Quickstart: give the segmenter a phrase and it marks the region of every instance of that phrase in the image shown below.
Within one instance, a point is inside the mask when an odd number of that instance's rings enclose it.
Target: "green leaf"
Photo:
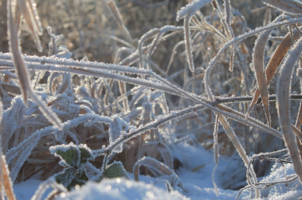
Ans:
[[[90,151],[86,148],[79,148],[80,152],[80,164],[86,164],[87,161],[93,159],[93,155],[92,155],[91,151]]]
[[[69,191],[77,185],[83,186],[81,185],[83,185],[88,181],[88,177],[86,175],[84,170],[77,170],[75,176],[75,177],[70,184],[70,185],[67,186],[67,188]]]
[[[62,158],[62,160],[66,162],[69,165],[76,168],[77,167],[79,166],[80,162],[80,152],[78,148],[71,146],[69,146],[68,149],[60,150],[62,149],[57,150],[56,153],[58,155]]]
[[[66,187],[68,187],[72,182],[75,178],[76,173],[76,169],[72,167],[70,167],[65,169],[64,170],[64,171],[56,175],[55,178],[56,182],[61,184],[65,186]]]
[[[120,162],[116,162],[116,161],[113,163],[108,167],[107,168],[104,172],[104,176],[108,178],[116,178],[121,177],[128,178],[128,175],[125,169],[124,168],[123,164]]]
[[[84,169],[84,165],[86,164],[88,160],[94,159],[94,157],[92,153],[89,148],[85,145],[81,145],[77,146],[72,143],[71,143],[67,145],[60,145],[54,146],[50,148],[50,152],[55,155],[60,157],[62,161],[66,163],[68,167],[64,169],[64,171],[54,176],[57,182],[62,184],[69,190],[70,190],[77,185],[81,185],[85,184],[88,180],[88,178]]]
[[[76,169],[72,167],[68,167],[62,172],[56,175],[55,178],[56,182],[61,184],[65,186],[69,191],[77,185],[84,185],[88,180],[88,178],[83,169]]]

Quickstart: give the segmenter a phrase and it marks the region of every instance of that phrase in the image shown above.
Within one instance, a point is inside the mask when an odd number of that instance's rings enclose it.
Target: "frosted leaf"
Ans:
[[[92,160],[95,158],[94,157],[90,148],[88,148],[86,144],[75,145],[72,143],[71,143],[67,145],[59,145],[50,147],[50,153],[54,154],[57,156],[58,156],[66,163],[70,166],[75,167],[79,167],[80,165],[84,165],[86,164],[88,160]]]
[[[58,156],[70,166],[74,167],[78,167],[80,164],[80,152],[78,147],[72,143],[71,143],[67,145],[59,145],[50,147],[50,153],[55,154],[53,155]]]
[[[80,164],[86,164],[88,160],[93,160],[94,158],[94,157],[90,148],[88,148],[86,144],[82,144],[78,145],[80,152]]]
[[[63,172],[58,174],[55,176],[56,182],[61,184],[65,186],[66,187],[68,187],[71,183],[75,176],[76,170],[75,168],[65,168]]]
[[[57,182],[62,184],[69,190],[70,190],[76,185],[81,185],[85,184],[88,179],[85,168],[84,168],[86,165],[88,160],[90,160],[94,159],[94,156],[93,156],[91,151],[87,146],[82,144],[77,146],[72,143],[71,143],[67,145],[59,145],[50,147],[50,152],[55,155],[60,157],[62,160],[59,164],[65,167],[64,171],[54,176]]]
[[[56,175],[55,174],[55,178],[56,182],[61,184],[65,186],[69,191],[77,185],[84,185],[88,180],[88,178],[85,172],[82,167],[78,169],[71,167],[67,167],[69,168],[65,168],[64,171]]]
[[[36,145],[40,139],[41,138],[45,136],[54,134],[58,132],[58,129],[53,126],[49,126],[43,129],[39,130],[38,130],[33,133],[19,144],[15,147],[10,149],[6,152],[7,163],[11,166],[14,161],[16,165],[12,167],[11,173],[12,181],[16,180],[17,175],[23,164],[29,156],[34,148],[36,147]],[[99,119],[94,122],[99,122],[103,120],[103,116],[98,115],[94,114],[91,114],[87,115],[83,115],[63,123],[63,129],[67,130],[80,124],[89,121],[94,121],[95,119]],[[81,146],[80,144],[81,149],[85,147],[85,145]],[[56,147],[51,147],[51,149]],[[55,149],[54,152],[55,154]]]
[[[123,178],[128,178],[128,176],[127,172],[124,167],[122,163],[123,162],[118,161],[114,161],[112,164],[107,167],[103,173],[105,177],[110,178],[116,178],[121,177],[119,178],[125,177]]]

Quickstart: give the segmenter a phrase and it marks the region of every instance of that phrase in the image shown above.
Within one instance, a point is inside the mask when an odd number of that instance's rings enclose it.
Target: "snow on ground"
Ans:
[[[42,181],[33,179],[31,179],[26,181],[25,181],[14,185],[14,190],[16,197],[16,199],[21,200],[28,200],[32,198],[35,192],[38,188]]]
[[[300,184],[298,179],[295,180],[295,181],[288,184],[279,184],[269,188],[270,189],[263,190],[261,191],[262,199],[269,200],[296,200],[302,197],[302,185]],[[281,164],[275,163],[271,169],[271,171],[270,175],[263,178],[260,182],[270,182],[279,181],[287,175],[295,174],[292,164],[284,164],[284,166],[281,165]]]
[[[153,177],[140,176],[140,182],[133,181],[133,174],[129,174],[130,180],[118,179],[104,180],[99,183],[90,182],[81,188],[73,191],[66,195],[58,199],[83,199],[87,200],[100,199],[113,200],[117,199],[121,200],[126,199],[132,200],[137,199],[152,200],[150,199],[161,200],[170,200],[168,199],[178,200],[193,199],[191,200],[208,199],[232,200],[236,198],[238,191],[226,190],[221,188],[220,176],[224,171],[229,162],[230,158],[220,157],[220,162],[215,175],[215,180],[219,190],[219,197],[216,196],[212,180],[212,172],[215,165],[213,158],[213,154],[202,147],[196,147],[180,144],[172,148],[173,156],[180,160],[183,164],[181,168],[176,171],[187,192],[183,192],[180,188],[176,191],[168,193],[163,183],[158,183]],[[283,184],[277,185],[262,191],[262,199],[269,200],[282,200],[299,199],[302,195],[302,187],[298,180],[287,185]],[[27,200],[31,198],[42,181],[32,179],[15,185],[14,188],[16,196],[18,200]],[[262,182],[274,181],[279,180],[285,175],[295,174],[291,164],[285,164],[284,167],[280,164],[275,164],[270,175],[262,179]],[[248,189],[241,195],[241,199],[246,200],[251,199]],[[228,170],[235,170],[235,166],[229,166]],[[199,169],[192,171],[195,168]]]
[[[71,200],[75,199],[96,200],[100,200],[100,196],[103,199],[114,200],[153,200],[165,200],[169,199],[178,200],[190,200],[177,192],[172,192],[170,193],[160,188],[158,188],[150,184],[140,183],[142,182],[136,182],[132,180],[126,180],[118,178],[114,180],[105,180],[100,183],[96,183],[90,182],[78,190],[71,191],[67,196],[63,195],[57,199],[62,200],[66,199]]]

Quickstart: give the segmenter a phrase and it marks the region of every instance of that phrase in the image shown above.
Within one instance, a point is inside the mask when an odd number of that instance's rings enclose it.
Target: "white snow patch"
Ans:
[[[166,200],[170,199],[177,200],[185,200],[189,198],[187,198],[177,192],[172,192],[170,193],[164,190],[143,182],[136,182],[132,180],[128,180],[122,179],[116,178],[118,179],[109,179],[101,181],[101,183],[89,182],[84,186],[77,190],[74,190],[66,195],[67,196],[58,197],[57,200],[67,200],[71,199],[84,200],[99,200],[100,198],[108,200],[133,200],[137,199],[150,200]]]

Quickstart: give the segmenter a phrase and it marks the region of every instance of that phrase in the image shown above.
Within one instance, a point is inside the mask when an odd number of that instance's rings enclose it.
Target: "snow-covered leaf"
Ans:
[[[72,167],[67,167],[69,168],[64,169],[64,171],[56,175],[55,178],[56,182],[61,184],[65,186],[69,191],[77,185],[83,185],[88,181],[88,177],[86,175],[84,170],[82,169],[76,169]]]
[[[55,176],[55,181],[56,179],[57,183],[59,183],[63,185],[67,188],[71,183],[75,177],[76,171],[76,169],[71,167],[68,168],[64,169],[64,171],[60,173]]]
[[[72,143],[68,144],[70,145],[59,145],[50,147],[50,152],[55,155],[60,157],[66,164],[72,167],[78,167],[80,163],[80,151],[78,147]]]
[[[94,157],[92,154],[91,150],[87,148],[80,148],[82,147],[79,148],[80,152],[80,164],[84,164],[87,163],[88,160],[92,160]]]
[[[112,164],[107,167],[103,174],[104,174],[105,177],[110,178],[128,178],[128,175],[122,163],[117,161],[114,161]]]

